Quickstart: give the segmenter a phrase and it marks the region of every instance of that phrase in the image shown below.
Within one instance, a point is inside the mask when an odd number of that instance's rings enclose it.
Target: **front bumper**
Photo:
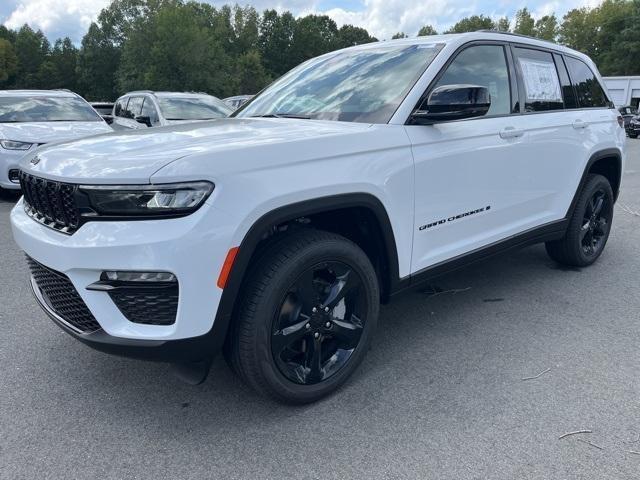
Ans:
[[[193,214],[185,218],[146,221],[88,222],[72,235],[63,234],[38,223],[27,215],[21,199],[11,212],[11,221],[15,240],[26,254],[41,264],[66,276],[100,325],[98,331],[84,334],[72,328],[48,306],[35,287],[34,292],[39,302],[52,319],[64,330],[79,340],[99,350],[135,357],[170,360],[181,352],[191,357],[210,344],[222,291],[215,285],[227,252],[231,246],[232,227],[231,218],[207,203]],[[165,271],[176,274],[180,287],[176,321],[171,325],[152,325],[133,323],[124,316],[106,292],[87,290],[88,286],[99,280],[102,272],[108,270]]]

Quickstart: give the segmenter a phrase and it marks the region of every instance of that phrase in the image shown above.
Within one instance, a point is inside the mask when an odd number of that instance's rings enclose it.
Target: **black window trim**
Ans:
[[[543,46],[513,41],[485,40],[473,40],[458,47],[451,55],[431,81],[403,125],[412,126],[425,126],[412,122],[411,118],[413,114],[422,104],[431,92],[437,82],[441,78],[448,67],[463,50],[472,46],[481,45],[504,45],[508,63],[511,89],[512,113],[471,118],[467,119],[442,121],[436,124],[466,121],[473,121],[521,115],[555,114],[559,113],[584,110],[609,109],[615,109],[604,87],[589,65],[581,58],[559,49],[549,48]],[[562,56],[577,102],[577,92],[566,61],[566,56],[583,62],[595,76],[604,92],[609,105],[605,107],[585,107],[567,108],[555,110],[524,112],[524,90],[523,81],[515,64],[515,57],[514,48],[523,48],[543,51],[551,54],[555,62],[555,55]],[[563,93],[563,103],[566,104]],[[514,96],[514,82],[516,86]]]

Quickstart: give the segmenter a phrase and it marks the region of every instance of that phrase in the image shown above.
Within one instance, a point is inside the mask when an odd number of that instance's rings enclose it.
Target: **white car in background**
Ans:
[[[221,100],[214,96],[202,93],[161,92],[145,91],[136,91],[125,94],[116,101],[113,112],[113,121],[112,126],[117,130],[153,127],[228,117],[234,111]]]
[[[112,132],[111,128],[82,97],[72,92],[59,90],[0,90],[0,189],[19,190],[18,165],[21,158],[42,144],[76,139],[102,133]]]

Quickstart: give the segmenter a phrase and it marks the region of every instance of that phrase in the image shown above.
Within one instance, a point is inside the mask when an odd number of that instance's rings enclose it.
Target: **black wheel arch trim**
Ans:
[[[618,178],[617,185],[611,185],[612,189],[614,192],[614,204],[619,195],[623,172],[622,171],[622,152],[617,148],[607,148],[593,153],[586,164],[581,178],[571,203],[564,218],[570,219],[576,206],[579,195],[586,183],[588,175],[595,163],[606,158],[615,158],[617,162],[617,166],[619,174]]]
[[[385,262],[387,270],[384,275],[388,278],[390,292],[396,290],[400,282],[399,269],[399,263],[396,240],[388,213],[381,200],[371,193],[358,193],[340,194],[312,199],[280,207],[270,211],[254,222],[244,237],[241,243],[227,282],[224,288],[212,329],[208,334],[212,343],[212,351],[216,352],[220,350],[225,340],[239,293],[251,259],[264,235],[271,227],[303,217],[330,211],[353,208],[362,208],[367,209],[373,213],[379,225],[383,238],[384,253],[386,257]]]

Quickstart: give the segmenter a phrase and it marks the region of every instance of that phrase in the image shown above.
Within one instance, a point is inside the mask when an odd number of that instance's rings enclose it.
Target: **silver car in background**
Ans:
[[[25,154],[29,153],[42,144],[76,139],[92,135],[114,131],[107,124],[83,98],[72,92],[64,90],[0,90],[0,189],[19,190],[19,162]]]
[[[223,102],[216,97],[204,93],[136,91],[123,95],[116,101],[113,111],[113,128],[117,130],[128,129],[135,129],[160,126],[197,121],[201,121],[227,117],[234,111]]]

